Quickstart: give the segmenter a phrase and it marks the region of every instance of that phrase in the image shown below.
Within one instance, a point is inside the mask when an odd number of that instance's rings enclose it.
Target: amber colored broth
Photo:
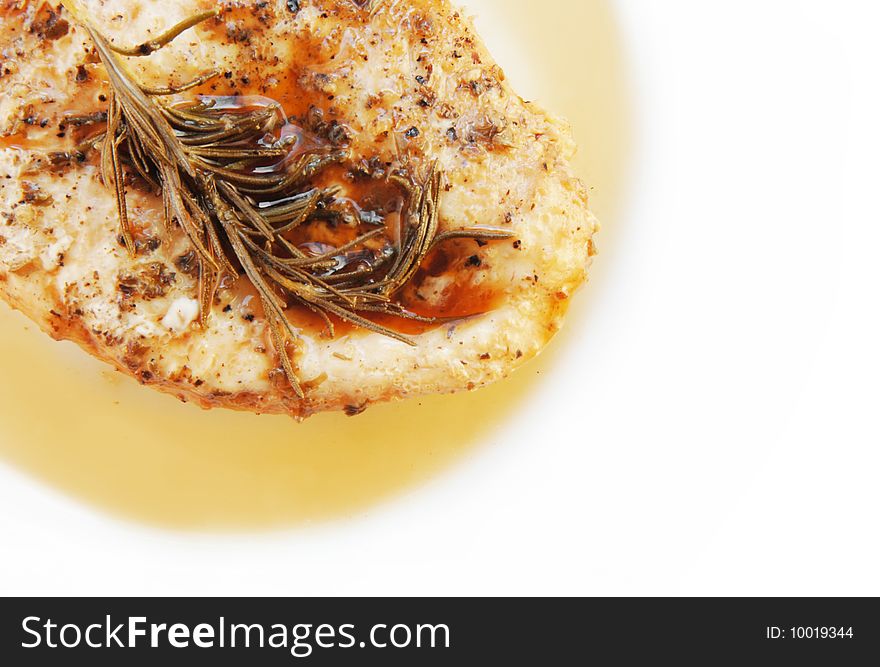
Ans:
[[[208,412],[142,387],[67,343],[56,343],[19,314],[0,304],[0,361],[4,373],[0,388],[0,460],[60,492],[109,513],[145,523],[188,530],[256,530],[288,527],[328,518],[361,516],[377,503],[434,476],[469,456],[521,407],[527,394],[542,390],[536,376],[552,376],[553,365],[578,336],[585,300],[576,298],[569,325],[542,356],[500,384],[472,393],[429,397],[373,407],[353,419],[340,414],[318,415],[299,425],[284,416],[261,416],[217,410]],[[607,0],[557,0],[552,11],[535,11],[533,0],[470,0],[467,8],[478,15],[477,26],[519,93],[570,119],[581,148],[575,164],[594,192],[594,208],[605,223],[599,249],[613,246],[615,214],[628,138],[620,47]]]

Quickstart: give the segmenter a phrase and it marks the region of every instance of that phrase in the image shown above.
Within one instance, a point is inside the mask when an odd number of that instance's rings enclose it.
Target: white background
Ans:
[[[579,295],[566,328],[540,365],[524,369],[531,387],[501,423],[485,430],[483,442],[424,482],[335,519],[266,530],[218,532],[163,528],[112,515],[0,459],[0,592],[8,594],[788,594],[880,594],[878,520],[880,449],[880,216],[878,212],[880,10],[875,2],[792,0],[619,0],[611,3],[620,30],[630,101],[632,140],[618,204],[604,203],[606,235],[592,284]],[[550,12],[563,26],[567,2],[546,0],[537,11]],[[498,3],[472,1],[469,9],[497,12]],[[486,31],[493,49],[505,39],[498,27]]]

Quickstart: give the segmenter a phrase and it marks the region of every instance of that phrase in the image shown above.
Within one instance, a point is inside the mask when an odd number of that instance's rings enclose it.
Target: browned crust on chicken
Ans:
[[[139,230],[138,254],[131,259],[120,244],[113,193],[101,183],[94,159],[73,152],[82,130],[64,122],[68,114],[101,112],[107,93],[106,77],[83,30],[56,4],[2,0],[0,48],[0,294],[56,338],[72,340],[141,382],[201,405],[304,416],[325,409],[356,413],[370,403],[428,393],[473,389],[501,378],[536,354],[559,328],[572,293],[585,280],[596,224],[587,207],[586,192],[568,164],[574,149],[567,126],[516,96],[462,13],[443,0],[302,0],[297,11],[286,1],[220,3],[221,16],[184,34],[167,48],[131,64],[148,85],[183,81],[214,65],[228,73],[202,92],[209,94],[253,93],[281,100],[288,114],[318,134],[344,133],[353,157],[333,178],[359,198],[394,165],[437,162],[446,177],[441,203],[441,229],[490,226],[511,231],[512,239],[481,244],[467,238],[455,242],[420,273],[400,297],[429,313],[473,315],[415,332],[415,348],[370,332],[344,329],[330,340],[312,318],[294,313],[300,332],[295,358],[307,396],[300,400],[285,381],[267,338],[263,317],[241,285],[227,285],[217,293],[209,325],[203,329],[191,315],[196,281],[186,261],[188,246],[182,234],[162,238],[160,199],[136,182],[129,183],[130,213]],[[213,3],[92,0],[84,3],[109,37],[130,45]]]

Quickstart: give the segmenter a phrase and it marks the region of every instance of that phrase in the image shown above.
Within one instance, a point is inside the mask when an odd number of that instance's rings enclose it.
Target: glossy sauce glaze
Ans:
[[[298,34],[295,44],[296,57],[282,69],[271,68],[267,76],[265,61],[244,62],[237,72],[225,72],[195,90],[199,96],[221,100],[226,108],[245,107],[255,99],[269,100],[280,105],[288,119],[283,133],[295,134],[300,140],[299,148],[325,147],[328,151],[335,145],[346,145],[346,139],[356,131],[344,123],[334,105],[334,94],[303,82],[313,82],[323,65],[331,66],[337,55],[337,48],[344,50],[350,35],[318,37]],[[411,281],[395,295],[394,301],[419,317],[437,319],[434,323],[405,319],[388,315],[368,315],[369,319],[401,333],[417,334],[449,321],[483,313],[498,306],[503,296],[497,290],[474,287],[468,279],[456,280],[460,273],[466,278],[479,261],[475,255],[481,244],[471,240],[457,240],[444,243],[432,251]],[[385,224],[384,243],[394,245],[399,239],[400,214],[405,202],[402,190],[385,179],[397,162],[384,151],[379,150],[371,155],[350,155],[346,162],[323,169],[308,185],[316,187],[339,187],[337,202],[347,202],[352,210],[349,219],[358,215],[374,224]],[[372,228],[370,224],[353,225],[314,220],[288,235],[301,249],[325,252],[332,246],[340,246]],[[224,7],[218,17],[207,23],[208,27],[230,39],[247,40],[250,31],[258,29],[265,13],[257,6],[245,7]],[[303,306],[291,305],[287,312],[296,325],[311,331],[327,331],[325,319]],[[424,278],[442,274],[448,277],[444,291],[429,302],[419,291]],[[349,3],[339,3],[335,10],[347,21],[356,25],[365,21],[365,12]],[[354,327],[330,314],[335,336],[354,332]],[[339,259],[355,270],[358,262],[348,257]],[[377,252],[381,243],[371,242],[370,247]],[[309,63],[307,69],[296,63]],[[247,295],[254,290],[245,288]]]
[[[348,138],[356,131],[341,121],[332,92],[321,89],[319,72],[347,50],[358,50],[350,31],[368,21],[368,13],[356,2],[339,3],[333,10],[339,23],[350,28],[332,35],[301,34],[294,41],[295,58],[281,66],[268,57],[242,61],[237,72],[226,71],[192,91],[173,97],[172,104],[201,99],[228,113],[277,104],[287,120],[273,138],[293,141],[288,158],[273,164],[261,164],[260,173],[279,173],[298,155],[309,150],[327,150],[347,146]],[[384,224],[385,235],[339,257],[334,273],[354,272],[371,255],[392,254],[399,239],[404,192],[386,179],[397,161],[380,147],[373,155],[350,155],[345,162],[322,170],[302,188],[335,186],[340,190],[333,207],[346,214],[330,218],[319,215],[286,236],[304,252],[322,255],[368,231]],[[448,321],[485,312],[496,305],[500,296],[455,278],[460,270],[473,266],[475,241],[452,240],[433,250],[415,276],[392,298],[408,311],[423,318],[437,318],[433,323],[377,314],[367,318],[401,333],[416,334]],[[43,114],[54,112],[53,117],[24,117],[12,134],[0,138],[0,145],[50,154],[62,162],[75,160],[97,165],[97,151],[82,148],[89,138],[103,130],[100,115],[106,107],[108,88],[102,66],[96,62],[76,73],[82,84],[74,108],[40,107]],[[273,8],[258,3],[249,6],[225,5],[217,16],[200,27],[216,33],[218,38],[246,43],[272,16]],[[64,15],[44,5],[6,0],[2,7],[5,44],[14,43],[15,31],[25,30],[25,14],[31,15],[28,30],[47,30],[56,39],[70,29]],[[239,303],[247,299],[248,316],[263,317],[258,300],[248,298],[254,290],[243,276],[235,285],[226,280],[218,298]],[[292,322],[305,330],[329,332],[324,319],[306,307],[291,303],[287,312]],[[447,273],[444,290],[428,301],[420,290],[424,278]],[[330,314],[336,336],[355,332],[353,327]],[[12,62],[14,54],[3,54]]]

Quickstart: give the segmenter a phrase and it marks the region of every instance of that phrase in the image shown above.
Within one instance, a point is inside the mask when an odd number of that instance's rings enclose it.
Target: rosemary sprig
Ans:
[[[214,9],[186,19],[152,40],[128,49],[111,44],[90,22],[76,0],[66,0],[69,11],[88,32],[107,71],[111,86],[104,133],[89,143],[101,147],[100,165],[103,181],[115,190],[122,240],[130,253],[135,253],[134,232],[128,215],[123,178],[124,165],[162,192],[166,234],[177,225],[187,234],[196,254],[199,271],[198,295],[201,324],[206,325],[222,275],[246,276],[260,295],[272,343],[287,379],[297,396],[305,396],[288,348],[299,336],[285,310],[297,303],[319,314],[333,336],[332,316],[414,346],[414,340],[361,315],[379,313],[426,322],[437,321],[412,314],[392,298],[414,276],[428,252],[439,243],[454,238],[498,239],[510,236],[505,231],[477,228],[438,233],[442,174],[433,164],[423,180],[402,169],[389,176],[405,196],[400,242],[375,251],[367,244],[385,235],[385,229],[374,229],[332,250],[318,254],[306,254],[285,235],[333,206],[337,190],[310,187],[311,178],[329,165],[348,160],[348,150],[314,149],[293,157],[291,140],[269,140],[287,120],[279,104],[263,104],[236,110],[222,109],[208,97],[178,103],[165,99],[205,83],[218,74],[214,69],[180,85],[152,88],[139,83],[119,56],[146,56],[167,44],[182,32],[217,14]]]

